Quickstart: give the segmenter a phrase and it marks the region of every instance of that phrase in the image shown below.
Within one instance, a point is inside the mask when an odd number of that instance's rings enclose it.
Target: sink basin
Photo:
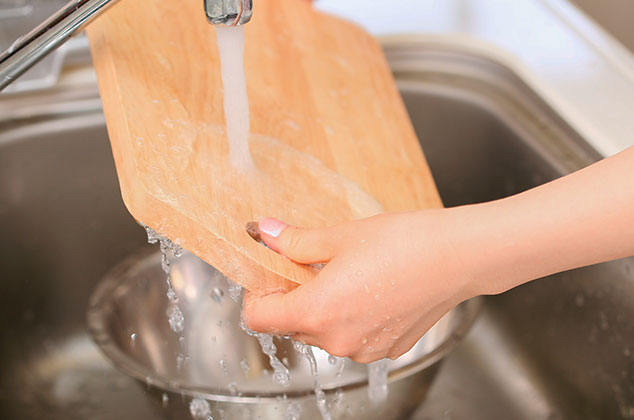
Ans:
[[[86,333],[85,318],[89,297],[101,278],[120,261],[147,247],[145,232],[133,221],[122,204],[102,113],[79,108],[75,111],[51,116],[22,113],[30,117],[0,124],[0,266],[2,274],[0,301],[0,419],[164,419],[164,411],[147,389],[109,364]],[[421,402],[412,419],[555,419],[634,418],[634,262],[627,259],[559,274],[486,299],[483,312],[462,344],[447,357],[425,401]],[[446,206],[490,200],[519,192],[589,164],[600,157],[513,72],[501,64],[457,47],[435,43],[389,43],[386,51]]]

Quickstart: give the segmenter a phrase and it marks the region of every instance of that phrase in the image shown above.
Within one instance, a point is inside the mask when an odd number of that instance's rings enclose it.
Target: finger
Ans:
[[[330,261],[334,256],[341,237],[341,229],[337,227],[309,229],[301,228],[288,225],[283,222],[273,218],[264,218],[257,225],[257,233],[254,232],[255,226],[251,223],[247,224],[247,230],[254,239],[261,240],[270,248],[296,262],[307,264],[326,262]]]
[[[284,335],[299,332],[298,317],[298,311],[294,307],[292,296],[293,292],[285,293],[276,293],[263,296],[257,296],[250,292],[246,292],[244,299],[244,318],[247,328],[260,332],[278,335]]]
[[[320,347],[318,342],[317,339],[310,335],[306,334],[295,334],[291,337],[292,341],[296,341],[304,344],[316,347]]]
[[[366,364],[374,362],[383,359],[387,357],[387,351],[383,350],[379,351],[365,351],[357,353],[348,357],[356,363]]]

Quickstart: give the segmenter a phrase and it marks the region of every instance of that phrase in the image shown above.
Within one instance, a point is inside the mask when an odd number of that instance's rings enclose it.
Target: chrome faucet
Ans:
[[[246,23],[251,19],[252,13],[252,0],[204,0],[205,11],[208,21],[212,24],[221,24],[233,26],[241,25]]]
[[[5,51],[0,56],[0,91],[38,62],[69,39],[73,35],[81,30],[90,22],[118,0],[72,0],[61,9],[27,34],[19,38]],[[211,24],[222,24],[235,26],[245,24],[250,20],[252,13],[252,0],[204,0],[204,6],[206,17]]]

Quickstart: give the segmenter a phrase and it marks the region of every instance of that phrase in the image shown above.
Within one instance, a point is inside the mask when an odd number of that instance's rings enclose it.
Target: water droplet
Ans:
[[[296,401],[291,401],[288,405],[284,419],[287,420],[300,420],[301,412],[301,408],[300,404]]]
[[[237,384],[236,382],[230,382],[232,383],[228,384],[228,389],[231,395],[238,395],[238,391]]]
[[[218,287],[214,287],[212,290],[211,296],[215,303],[221,303],[222,299],[224,295],[224,292],[220,289]]]
[[[132,333],[130,336],[131,343],[134,344],[136,340],[137,336],[136,333]]]
[[[610,327],[609,326],[606,314],[602,312],[600,312],[600,327],[602,330],[606,330]]]
[[[219,363],[222,369],[225,376],[229,376],[229,373],[226,361],[223,359],[221,359]]]
[[[209,403],[205,399],[195,398],[190,402],[189,407],[191,416],[196,420],[207,420],[210,415],[211,417],[211,411]]]
[[[248,377],[248,375],[250,368],[248,361],[245,359],[243,359],[240,363],[240,365],[246,376]]]
[[[168,314],[167,312],[169,323],[171,328],[174,332],[179,333],[184,330],[184,316],[180,309],[177,305],[172,305],[168,310]]]
[[[336,379],[340,378],[343,373],[346,363],[345,364],[346,360],[345,358],[341,358],[339,364],[339,366],[335,375],[335,379]]]
[[[341,405],[342,401],[343,403],[344,393],[343,391],[340,387],[339,389],[337,389],[335,393],[335,397],[334,401],[335,405]]]
[[[236,303],[240,301],[242,293],[242,287],[228,279],[227,280],[227,281],[229,285],[228,293],[232,300]]]
[[[177,357],[176,361],[177,371],[181,372],[180,371],[185,362],[186,358],[183,354],[178,354]]]
[[[585,297],[583,293],[578,293],[575,298],[575,302],[576,306],[581,307],[583,307],[585,302]]]
[[[361,343],[365,345],[366,343],[367,345],[368,339],[366,337],[362,337],[361,339]]]
[[[169,402],[169,397],[167,393],[163,393],[162,396],[162,406],[166,408]]]
[[[330,365],[335,365],[337,361],[337,358],[335,356],[331,355],[328,356],[328,361]]]
[[[169,287],[167,292],[167,296],[170,302],[175,303],[179,300],[178,299],[177,295],[175,291],[172,287]]]

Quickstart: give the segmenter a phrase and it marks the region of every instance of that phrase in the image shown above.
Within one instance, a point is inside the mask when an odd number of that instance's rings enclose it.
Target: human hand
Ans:
[[[249,329],[282,335],[293,334],[293,339],[322,348],[335,356],[348,357],[358,362],[365,363],[387,357],[394,359],[408,351],[442,316],[457,304],[479,292],[474,286],[474,279],[458,257],[456,238],[465,236],[456,234],[462,223],[457,223],[463,211],[451,209],[440,209],[406,213],[382,215],[363,220],[344,223],[334,227],[315,229],[304,229],[288,226],[278,220],[267,218],[259,222],[260,238],[272,249],[299,263],[328,263],[314,279],[285,294],[280,293],[260,297],[247,292],[245,296],[245,320]]]
[[[476,295],[500,293],[525,282],[565,270],[634,255],[634,176],[634,146],[620,153],[572,174],[515,196],[487,203],[461,207],[382,215],[333,227],[307,230],[288,226],[273,219],[264,219],[259,224],[261,239],[271,248],[299,263],[328,263],[315,278],[288,293],[263,296],[245,295],[245,321],[250,329],[277,334],[293,333],[295,339],[324,349],[335,356],[347,356],[356,361],[366,363],[386,357],[395,358],[409,350],[426,331],[445,313],[460,302]]]

